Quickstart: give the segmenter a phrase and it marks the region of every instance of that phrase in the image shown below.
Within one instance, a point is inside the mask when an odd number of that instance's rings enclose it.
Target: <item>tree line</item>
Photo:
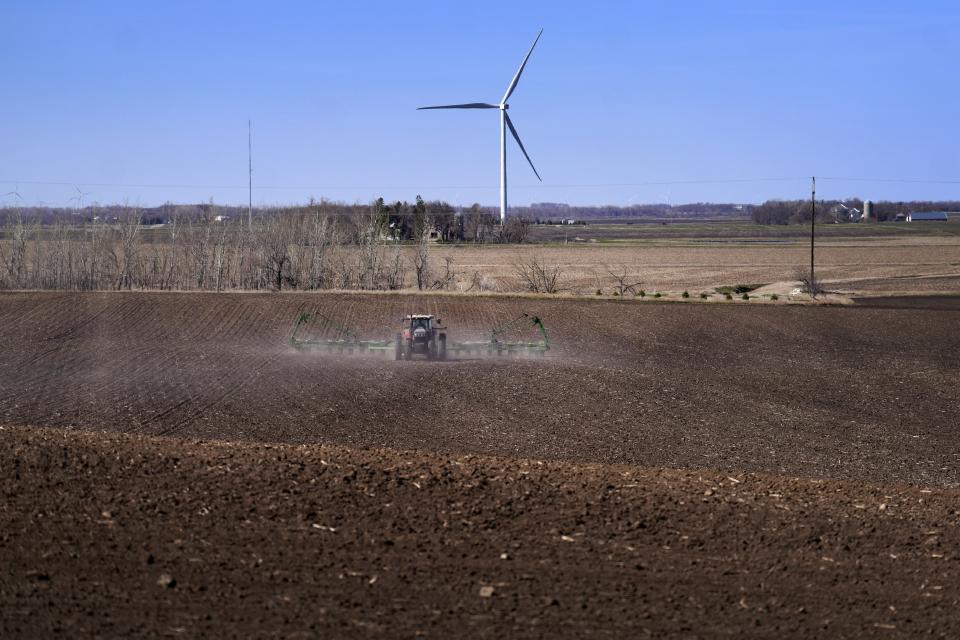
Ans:
[[[751,208],[750,213],[754,223],[766,225],[784,225],[809,223],[811,219],[811,200],[769,200],[760,205]],[[871,221],[894,221],[899,214],[922,211],[960,211],[960,201],[877,201],[872,203],[872,214]],[[856,217],[849,215],[854,210],[862,213],[864,209],[864,201],[857,198],[842,200],[818,200],[815,204],[816,221],[825,223],[858,221]]]
[[[668,218],[672,219],[712,217],[719,218],[735,218],[749,216],[748,205],[741,205],[730,203],[705,203],[701,202],[673,205],[664,203],[650,204],[578,206],[561,203],[534,203],[527,207],[511,207],[512,212],[538,223],[549,224],[549,221],[570,219],[579,220],[615,220],[619,219]]]
[[[0,209],[0,289],[120,290],[125,289],[189,290],[378,289],[449,289],[459,278],[455,267],[449,259],[440,265],[430,258],[432,242],[524,242],[529,225],[525,219],[511,218],[503,227],[492,211],[476,205],[459,214],[447,203],[425,201],[418,196],[414,202],[387,203],[381,198],[368,205],[345,205],[319,201],[303,206],[257,211],[250,225],[243,209],[220,208],[212,204],[182,209],[170,206],[159,222],[152,213],[136,207],[111,207],[90,215],[39,216],[20,209]]]

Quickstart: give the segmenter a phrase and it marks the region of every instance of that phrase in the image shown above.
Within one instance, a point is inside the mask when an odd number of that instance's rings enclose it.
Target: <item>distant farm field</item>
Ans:
[[[569,242],[578,239],[609,243],[647,242],[671,239],[749,240],[793,239],[802,241],[809,238],[809,224],[779,225],[762,225],[743,219],[731,219],[684,221],[651,219],[630,221],[592,221],[588,224],[560,225],[536,225],[531,228],[531,240],[535,242]],[[960,237],[960,220],[955,219],[945,222],[859,224],[818,224],[816,232],[820,239],[910,238],[931,237]]]
[[[795,270],[809,265],[810,251],[808,242],[781,238],[777,242],[735,241],[713,241],[703,238],[686,238],[667,241],[625,244],[604,244],[600,243],[505,246],[437,246],[433,253],[439,257],[449,257],[464,276],[477,272],[496,280],[499,289],[508,291],[522,288],[516,277],[516,265],[535,258],[545,264],[559,266],[561,287],[572,293],[591,294],[598,289],[610,295],[615,282],[611,273],[626,274],[648,292],[710,291],[715,287],[738,284],[766,284],[795,281]],[[822,240],[816,247],[816,267],[818,276],[832,284],[831,288],[851,293],[892,292],[905,293],[957,292],[960,288],[960,238],[924,236],[920,237],[879,237]]]

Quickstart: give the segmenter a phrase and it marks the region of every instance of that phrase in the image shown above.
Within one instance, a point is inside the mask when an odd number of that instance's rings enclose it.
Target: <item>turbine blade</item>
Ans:
[[[417,110],[442,109],[498,109],[500,106],[487,103],[466,103],[464,104],[445,105],[422,107],[417,108]]]
[[[513,124],[509,116],[504,112],[505,119],[509,129],[534,172],[538,179],[542,182],[542,179],[537,171],[525,149]]]
[[[507,89],[501,102],[501,104],[505,104],[513,92],[518,82],[527,62],[543,31],[543,29],[541,29],[525,57]]]

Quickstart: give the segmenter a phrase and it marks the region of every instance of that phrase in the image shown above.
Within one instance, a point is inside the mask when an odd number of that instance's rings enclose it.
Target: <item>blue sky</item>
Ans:
[[[540,185],[511,141],[508,160],[511,204],[559,200],[579,204],[708,201],[756,202],[775,197],[804,197],[810,177],[926,180],[930,183],[818,180],[819,196],[883,199],[960,198],[960,163],[957,35],[960,31],[960,4],[953,2],[483,2],[286,2],[252,3],[136,2],[65,2],[2,0],[0,4],[0,193],[17,189],[27,203],[65,204],[76,193],[70,182],[89,193],[87,201],[158,204],[164,201],[238,203],[247,201],[247,118],[254,120],[254,203],[279,204],[323,197],[350,202],[425,197],[495,205],[498,186],[499,123],[495,111],[415,111],[419,105],[498,100],[539,28],[545,30],[511,102],[511,115],[544,181]]]

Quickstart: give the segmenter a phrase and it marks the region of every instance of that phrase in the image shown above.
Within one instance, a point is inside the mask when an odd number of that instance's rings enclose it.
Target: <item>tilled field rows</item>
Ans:
[[[956,425],[960,423],[960,317],[955,307],[917,309],[712,305],[398,295],[324,294],[0,293],[0,421],[10,424],[106,429],[148,434],[298,443],[323,442],[356,446],[659,466],[707,468],[949,486],[960,486]],[[303,311],[318,311],[370,338],[390,338],[403,314],[423,310],[443,317],[454,339],[479,339],[494,326],[526,312],[541,315],[554,345],[548,358],[531,360],[456,359],[443,363],[323,356],[295,351],[285,343],[297,314]]]

